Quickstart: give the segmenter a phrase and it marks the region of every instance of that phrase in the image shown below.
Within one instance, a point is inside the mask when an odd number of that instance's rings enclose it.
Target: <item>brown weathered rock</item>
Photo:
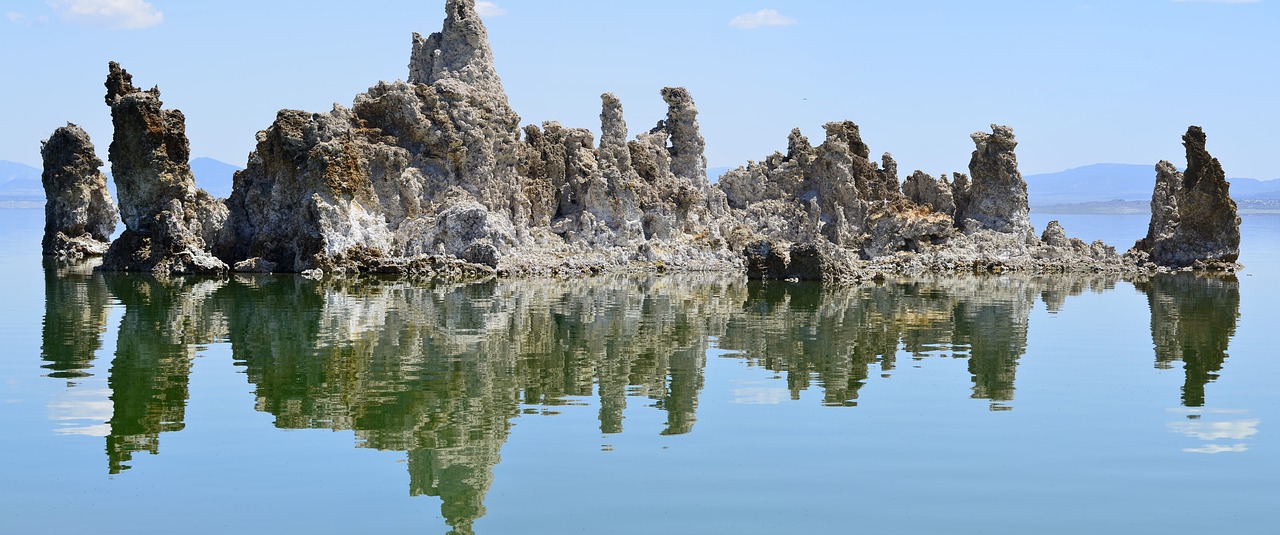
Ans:
[[[922,206],[928,206],[935,212],[954,217],[956,210],[956,205],[951,186],[944,175],[936,179],[921,171],[917,170],[903,183],[902,190],[907,199]]]
[[[955,233],[952,216],[944,213],[936,212],[924,206],[900,200],[896,202],[882,204],[869,212],[866,219],[865,230],[868,236],[863,245],[863,256],[872,259],[891,255],[900,251],[916,252],[938,243]]]
[[[325,115],[283,110],[271,127],[259,134],[259,143],[245,170],[237,174],[235,191],[229,201],[233,238],[223,254],[233,261],[259,256],[276,264],[281,271],[303,271],[324,265],[361,269],[351,258],[368,260],[370,266],[382,266],[393,260],[442,253],[463,257],[483,249],[505,252],[522,240],[532,209],[517,177],[519,117],[510,109],[493,65],[485,31],[472,1],[449,1],[444,30],[427,38],[414,35],[409,82],[380,83],[356,97],[353,109],[338,107]],[[360,254],[345,254],[358,247]]]
[[[103,163],[97,156],[87,133],[76,125],[70,123],[59,128],[41,146],[43,165],[42,182],[46,194],[44,235],[41,248],[45,255],[72,258],[105,254],[118,220],[118,212],[107,189],[105,175],[99,170]]]
[[[744,227],[759,238],[745,241],[760,243],[761,238],[776,250],[785,250],[793,243],[826,243],[846,251],[843,259],[876,258],[935,244],[954,233],[952,215],[911,204],[901,192],[897,177],[897,164],[888,152],[881,157],[883,168],[869,160],[869,149],[862,139],[858,125],[846,121],[826,123],[826,140],[815,149],[797,129],[790,134],[787,154],[776,153],[765,160],[728,172],[716,186],[724,192],[735,217],[745,222]],[[761,255],[748,252],[747,264],[761,264]],[[946,189],[944,198],[951,199],[951,192]],[[928,187],[937,189],[930,178]]]
[[[226,271],[228,266],[209,252],[209,245],[219,240],[227,217],[227,209],[223,203],[202,190],[196,188],[189,164],[189,144],[185,134],[184,116],[177,110],[164,110],[157,87],[143,91],[132,85],[132,77],[115,62],[110,62],[106,84],[107,92],[105,100],[112,110],[114,135],[109,154],[125,231],[106,252],[102,269],[110,271],[146,271],[166,274],[215,273]]]
[[[1131,251],[1133,255],[1145,255],[1150,262],[1160,266],[1176,268],[1195,267],[1211,269],[1234,270],[1240,253],[1240,220],[1235,202],[1230,198],[1229,185],[1219,161],[1206,151],[1206,135],[1199,126],[1191,126],[1183,137],[1188,166],[1184,174],[1165,160],[1156,165],[1157,177],[1152,199],[1152,217],[1147,236],[1137,242]]]
[[[957,221],[963,223],[969,219],[975,220],[980,227],[1007,233],[1020,233],[1030,230],[1030,225],[1027,187],[1018,168],[1014,150],[1017,143],[1011,128],[992,124],[992,134],[976,133],[971,136],[977,146],[970,161],[971,182],[968,186],[964,209],[958,212]],[[958,207],[963,203],[957,201]]]
[[[747,245],[744,250],[748,278],[758,280],[842,281],[856,280],[862,276],[853,267],[853,262],[846,251],[824,240],[790,244],[762,240]]]

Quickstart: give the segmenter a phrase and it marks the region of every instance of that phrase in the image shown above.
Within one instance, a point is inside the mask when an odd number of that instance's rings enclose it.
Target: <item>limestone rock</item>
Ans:
[[[917,169],[903,184],[902,189],[903,193],[908,200],[919,205],[930,207],[934,212],[954,217],[956,210],[956,205],[951,185],[943,174],[937,180]]]
[[[523,274],[571,275],[617,269],[704,270],[747,268],[753,277],[825,280],[857,279],[864,271],[1112,270],[1139,265],[1136,256],[1187,255],[1184,243],[1230,242],[1229,221],[1214,219],[1222,172],[1199,143],[1185,178],[1163,167],[1150,246],[1123,263],[1110,246],[1071,238],[1054,222],[1039,238],[1031,229],[1025,184],[1018,170],[1011,129],[993,125],[991,134],[977,133],[968,174],[935,179],[918,171],[899,185],[897,161],[887,152],[874,162],[857,125],[847,120],[824,124],[825,138],[816,146],[798,130],[791,131],[786,149],[726,173],[714,186],[707,181],[705,147],[693,98],[685,87],[662,88],[667,116],[629,141],[621,101],[613,94],[602,95],[598,146],[591,130],[550,121],[520,128],[520,118],[510,107],[474,0],[448,0],[442,30],[427,37],[413,34],[407,80],[373,85],[348,107],[337,105],[323,114],[284,109],[257,137],[257,144],[225,204],[194,188],[181,112],[163,109],[156,89],[139,91],[126,71],[113,64],[106,85],[117,133],[110,152],[127,231],[108,251],[105,268],[178,273],[224,271],[229,263],[238,271],[393,273],[457,277]],[[1225,260],[1230,254],[1202,252],[1191,255]]]
[[[239,273],[270,273],[275,271],[277,266],[272,262],[256,257],[254,258],[245,260],[238,262],[231,267],[233,271]]]
[[[876,200],[888,202],[895,202],[903,198],[900,191],[900,184],[898,176],[898,165],[890,153],[886,152],[881,156],[881,167],[874,172],[875,181],[870,184],[864,190],[869,200]]]
[[[694,186],[704,190],[709,185],[706,174],[705,141],[701,135],[697,117],[697,110],[687,89],[680,87],[667,87],[662,90],[662,96],[669,109],[667,118],[664,125],[670,136],[671,171],[677,177],[693,182]]]
[[[196,187],[189,163],[189,143],[185,135],[185,118],[179,110],[164,110],[157,87],[144,91],[132,85],[132,76],[114,62],[109,63],[106,100],[112,111],[114,135],[109,154],[119,199],[120,214],[126,227],[124,234],[111,244],[101,268],[110,271],[144,271],[179,274],[225,272],[228,266],[209,252],[209,245],[220,240],[227,217],[226,205]]]
[[[99,170],[103,163],[96,155],[94,147],[85,131],[76,125],[70,123],[59,128],[41,146],[43,165],[42,182],[46,194],[44,235],[41,248],[45,255],[73,258],[103,255],[106,251],[118,220],[118,212],[107,188],[105,175]]]
[[[638,189],[637,201],[642,212],[643,233],[646,239],[680,242],[683,236],[718,235],[720,229],[712,221],[728,210],[724,193],[709,187],[706,175],[705,143],[699,131],[696,107],[688,91],[681,87],[666,87],[661,93],[668,106],[668,117],[648,132],[627,143],[633,168],[642,183]]]
[[[913,204],[901,193],[897,175],[897,164],[888,152],[881,157],[882,167],[869,159],[870,152],[855,123],[844,121],[824,124],[826,139],[816,148],[796,129],[789,136],[787,154],[776,153],[758,164],[754,162],[725,174],[715,186],[724,193],[735,218],[744,222],[744,228],[758,238],[779,244],[825,242],[845,250],[854,257],[874,258],[916,249],[921,243],[931,245],[953,233],[953,216]],[[938,187],[926,176],[930,192]],[[951,199],[948,185],[944,198]]]
[[[1057,220],[1052,220],[1047,225],[1041,237],[1041,241],[1047,245],[1058,247],[1070,246],[1070,242],[1065,230]]]
[[[916,252],[941,242],[955,233],[951,216],[946,214],[933,211],[926,207],[900,200],[894,203],[887,203],[877,207],[868,214],[865,225],[865,230],[868,236],[863,245],[863,256],[872,259],[890,255],[900,251]]]
[[[433,85],[444,79],[455,79],[465,86],[490,97],[501,95],[502,105],[506,105],[505,93],[494,65],[494,58],[490,47],[486,29],[476,9],[475,0],[447,0],[445,5],[446,17],[442,30],[425,38],[418,33],[413,34],[413,44],[409,68],[409,84]]]
[[[955,204],[955,210],[954,214],[957,227],[963,227],[965,214],[967,213],[970,200],[970,183],[969,176],[964,173],[953,173],[952,177],[951,186],[952,197]]]
[[[409,83],[380,83],[356,98],[352,110],[338,106],[324,115],[288,110],[281,112],[272,126],[259,134],[257,147],[244,170],[236,175],[236,189],[229,201],[233,236],[224,255],[234,260],[261,257],[277,264],[279,270],[299,272],[328,264],[360,269],[355,257],[380,266],[387,261],[441,253],[462,257],[477,239],[500,253],[516,244],[531,215],[529,202],[517,178],[519,119],[510,108],[493,66],[485,32],[472,2],[450,0],[444,30],[428,38],[414,37]],[[459,239],[459,224],[467,229]],[[345,254],[358,246],[359,254]]]
[[[1027,187],[1018,168],[1014,150],[1017,144],[1012,129],[1006,126],[992,125],[992,134],[976,133],[971,136],[976,145],[970,163],[971,182],[968,186],[964,210],[958,213],[957,220],[961,222],[972,218],[980,227],[1008,233],[1021,233],[1030,229]]]
[[[1166,160],[1156,165],[1157,177],[1152,199],[1152,217],[1147,236],[1136,243],[1131,253],[1137,255],[1146,254],[1149,261],[1159,266],[1174,268],[1196,267],[1212,269],[1234,270],[1240,253],[1240,220],[1235,202],[1230,197],[1229,186],[1220,162],[1206,151],[1206,135],[1199,126],[1191,126],[1183,137],[1187,160],[1186,173],[1179,172]]]
[[[855,259],[849,258],[847,252],[825,241],[816,241],[793,244],[763,240],[748,245],[745,249],[747,275],[749,279],[819,281],[850,281],[859,279],[863,276],[853,266]]]

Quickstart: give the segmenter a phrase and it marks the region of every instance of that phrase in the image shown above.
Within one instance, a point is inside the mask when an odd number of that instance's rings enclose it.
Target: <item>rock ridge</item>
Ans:
[[[967,171],[935,179],[917,170],[904,181],[890,152],[874,159],[858,125],[848,120],[826,123],[822,143],[815,145],[797,128],[788,135],[786,149],[729,171],[714,185],[707,180],[706,145],[691,92],[679,86],[660,89],[668,114],[630,140],[621,100],[609,92],[601,96],[600,134],[551,121],[523,127],[507,99],[475,0],[447,0],[441,32],[412,35],[407,81],[379,82],[354,98],[353,105],[319,113],[283,109],[262,132],[228,199],[216,199],[194,186],[182,112],[163,109],[159,89],[139,90],[126,70],[111,62],[105,87],[116,133],[109,152],[126,232],[109,247],[101,269],[169,274],[251,272],[467,274],[562,275],[633,270],[746,271],[753,278],[837,280],[868,278],[887,271],[1123,271],[1236,266],[1239,225],[1219,164],[1204,149],[1204,134],[1196,127],[1187,133],[1188,172],[1179,174],[1165,163],[1158,169],[1151,233],[1124,257],[1105,244],[1071,239],[1056,221],[1038,235],[1030,224],[1026,184],[1018,168],[1013,129],[999,124],[971,136],[975,145]]]

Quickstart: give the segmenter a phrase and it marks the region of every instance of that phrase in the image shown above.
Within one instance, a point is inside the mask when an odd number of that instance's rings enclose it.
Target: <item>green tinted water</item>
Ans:
[[[1269,533],[1272,506],[1280,499],[1280,456],[1269,424],[1277,418],[1280,362],[1273,355],[1280,218],[1246,218],[1245,272],[1238,278],[1161,277],[1133,282],[1110,277],[936,277],[853,287],[749,283],[739,278],[696,275],[572,280],[507,280],[475,285],[431,285],[392,279],[313,282],[289,275],[165,282],[148,277],[100,274],[40,262],[38,211],[1,210],[0,273],[9,284],[1,316],[0,423],[6,431],[0,479],[0,532],[304,532],[753,533],[838,531],[955,533],[1204,532]],[[1073,217],[1063,221],[1069,232],[1091,239],[1141,234],[1145,219]]]

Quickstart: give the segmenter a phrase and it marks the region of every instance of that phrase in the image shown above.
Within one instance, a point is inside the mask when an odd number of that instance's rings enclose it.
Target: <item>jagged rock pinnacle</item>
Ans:
[[[442,30],[425,38],[417,33],[413,33],[413,44],[409,68],[409,83],[430,85],[447,78],[458,80],[467,86],[494,96],[501,95],[505,105],[506,95],[494,65],[494,57],[489,44],[487,31],[476,9],[474,0],[448,0],[445,7],[446,17]]]
[[[42,142],[41,151],[44,169],[41,177],[47,200],[45,206],[46,220],[42,248],[44,255],[74,258],[105,253],[118,219],[118,213],[107,188],[105,175],[99,169],[103,163],[97,156],[87,133],[76,125],[69,123],[54,132],[48,140]]]
[[[670,136],[671,171],[677,177],[691,181],[696,185],[704,188],[709,184],[706,173],[707,165],[705,155],[705,141],[701,134],[697,118],[698,112],[688,91],[682,87],[667,87],[662,90],[662,96],[668,107],[668,114],[664,125]]]
[[[1189,267],[1234,270],[1239,256],[1240,234],[1240,219],[1221,165],[1206,149],[1206,136],[1200,126],[1191,126],[1183,137],[1188,166],[1185,173],[1180,173],[1170,162],[1162,161],[1156,165],[1157,178],[1151,203],[1152,215],[1147,236],[1136,243],[1131,253],[1148,255],[1148,260],[1156,265],[1176,268]]]
[[[1026,184],[1021,175],[1014,150],[1017,145],[1012,129],[1006,126],[992,125],[992,134],[978,132],[971,136],[976,146],[970,162],[971,181],[968,187],[964,211],[957,216],[958,221],[963,222],[967,219],[975,220],[981,227],[1005,233],[1018,233],[1030,230],[1029,208]]]
[[[142,92],[132,85],[131,76],[115,62],[110,62],[106,86],[108,90],[106,101],[111,108],[114,130],[109,156],[119,198],[120,214],[126,227],[125,233],[111,245],[104,260],[103,269],[118,271],[150,271],[160,273],[201,273],[226,271],[227,266],[209,252],[208,247],[221,234],[227,215],[226,206],[202,190],[197,189],[189,164],[189,143],[185,133],[185,118],[180,111],[163,109],[158,88]]]

